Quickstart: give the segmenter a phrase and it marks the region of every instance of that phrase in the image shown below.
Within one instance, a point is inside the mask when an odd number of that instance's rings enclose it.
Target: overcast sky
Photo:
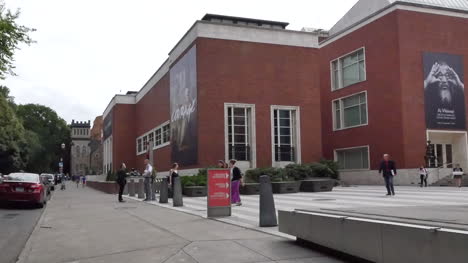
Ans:
[[[16,72],[18,76],[9,76],[2,84],[8,86],[17,103],[38,103],[51,107],[68,122],[72,120],[92,120],[97,116],[102,114],[113,95],[131,90],[139,90],[166,59],[169,52],[195,21],[205,14],[210,13],[289,22],[288,29],[299,30],[303,27],[330,29],[358,0],[306,0],[302,1],[242,0],[233,1],[203,0],[194,1],[122,0],[5,0],[8,9],[20,8],[22,12],[19,23],[37,29],[31,36],[38,42],[30,46],[26,46],[16,52]]]

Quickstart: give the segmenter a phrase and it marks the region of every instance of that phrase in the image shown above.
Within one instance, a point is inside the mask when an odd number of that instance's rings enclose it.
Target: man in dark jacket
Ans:
[[[126,171],[126,167],[125,163],[122,163],[121,167],[117,173],[117,179],[116,181],[119,186],[119,193],[118,198],[119,202],[125,202],[122,197],[123,192],[126,184],[127,183],[126,180],[127,175]]]
[[[380,164],[379,173],[380,174],[382,174],[384,178],[387,191],[387,196],[394,195],[395,195],[394,187],[393,182],[393,177],[397,174],[395,162],[391,160],[390,161],[390,156],[388,154],[384,154],[383,159]]]

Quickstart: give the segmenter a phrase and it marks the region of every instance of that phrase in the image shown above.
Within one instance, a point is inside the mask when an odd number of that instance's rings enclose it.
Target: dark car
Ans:
[[[0,183],[0,202],[13,202],[32,203],[37,205],[42,208],[47,202],[49,198],[49,194],[48,187],[41,178],[38,174],[28,173],[14,173],[3,176],[3,177]]]

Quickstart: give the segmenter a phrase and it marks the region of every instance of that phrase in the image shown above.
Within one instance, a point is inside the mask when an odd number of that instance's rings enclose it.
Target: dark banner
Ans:
[[[198,144],[197,111],[197,87],[196,64],[196,46],[193,46],[170,70],[170,98],[171,120],[171,134],[172,156],[172,161],[184,165],[193,165],[197,164],[198,158]]]
[[[110,111],[105,118],[103,122],[103,140],[107,139],[108,137],[112,135],[112,117],[113,113],[114,112]]]
[[[440,53],[435,53],[425,52],[423,55],[425,103],[426,123],[427,128],[432,129],[465,129],[465,121],[466,123],[465,110],[464,79],[463,56]]]

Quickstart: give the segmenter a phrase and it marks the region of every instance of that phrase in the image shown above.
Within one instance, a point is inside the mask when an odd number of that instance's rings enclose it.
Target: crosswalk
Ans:
[[[440,187],[431,187],[427,188],[413,187],[397,187],[395,196],[387,197],[385,188],[381,186],[358,186],[354,187],[335,187],[332,192],[308,193],[303,192],[291,194],[274,194],[275,206],[276,210],[285,210],[290,211],[296,209],[312,210],[323,209],[342,209],[376,207],[400,207],[423,206],[453,206],[468,205],[468,188]],[[250,228],[256,229],[277,235],[281,235],[276,228],[270,228],[266,229],[258,227],[259,221],[259,196],[241,196],[243,206],[232,206],[232,217],[216,219],[224,222]],[[160,204],[157,202],[150,202],[150,204],[161,206],[168,208],[203,217],[206,217],[207,209],[207,201],[206,197],[195,197],[197,198],[183,197],[184,206],[175,208],[169,201],[169,204]],[[130,199],[138,200],[135,197]]]

